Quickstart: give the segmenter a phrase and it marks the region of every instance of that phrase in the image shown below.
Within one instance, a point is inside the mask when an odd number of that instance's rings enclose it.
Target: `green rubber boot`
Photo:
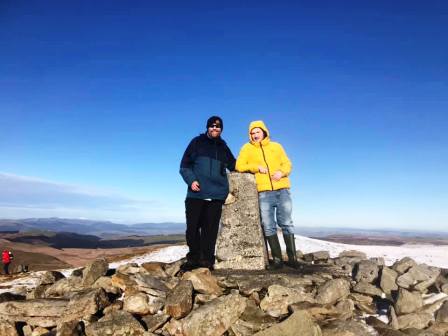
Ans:
[[[275,235],[265,237],[267,240],[271,250],[272,258],[273,260],[271,264],[267,266],[268,271],[269,270],[277,270],[282,268],[283,267],[283,263],[281,249],[277,234],[273,234]]]
[[[284,233],[283,237],[285,242],[287,255],[288,256],[288,260],[285,265],[295,268],[300,268],[300,265],[297,260],[296,250],[295,241],[295,237],[293,234],[285,235]]]

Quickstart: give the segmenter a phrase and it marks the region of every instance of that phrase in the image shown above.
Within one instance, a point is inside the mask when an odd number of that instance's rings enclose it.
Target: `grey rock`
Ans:
[[[52,327],[56,326],[58,321],[63,315],[68,305],[69,301],[65,299],[31,299],[33,300],[19,301],[13,301],[0,303],[0,315],[5,320],[12,322],[25,322],[30,325],[35,326],[48,327]]]
[[[223,290],[218,284],[217,278],[213,276],[209,270],[205,268],[199,268],[201,269],[196,269],[190,272],[186,272],[182,277],[183,280],[190,280],[195,290],[196,291],[203,294],[207,294],[222,295]]]
[[[433,315],[428,313],[411,313],[409,314],[397,316],[397,319],[398,329],[402,330],[411,328],[422,329],[426,328],[434,319]]]
[[[165,263],[157,262],[146,262],[141,264],[141,268],[142,268],[150,275],[156,277],[165,278],[168,276],[163,267]]]
[[[170,316],[162,313],[160,314],[142,316],[142,321],[146,327],[146,328],[149,332],[153,332],[160,328],[169,320]]]
[[[187,317],[182,320],[182,327],[185,336],[196,336],[200,335],[209,336],[217,336],[221,335],[229,329],[231,325],[235,323],[244,311],[246,307],[246,298],[243,297],[236,293],[233,293],[228,295],[222,296],[192,311]]]
[[[145,331],[143,327],[130,313],[123,311],[118,311],[104,317],[97,322],[90,324],[86,327],[85,332],[86,336],[145,336]]]
[[[395,304],[395,310],[398,315],[406,314],[415,312],[423,306],[423,300],[420,292],[410,292],[400,287]]]
[[[398,290],[398,285],[396,284],[396,280],[398,276],[398,273],[392,269],[388,267],[384,266],[381,271],[380,286],[384,293],[389,296],[393,293],[391,292]]]
[[[38,283],[38,285],[49,285],[54,283],[61,279],[65,278],[65,277],[61,272],[55,271],[46,271],[44,272],[43,272]]]
[[[345,250],[339,254],[339,258],[343,258],[345,257],[352,258],[367,259],[367,255],[363,252],[354,250]]]
[[[263,234],[260,222],[258,199],[258,193],[256,187],[254,175],[247,173],[233,173],[228,174],[229,186],[229,195],[227,203],[223,208],[220,230],[216,246],[216,254],[217,262],[214,267],[218,269],[264,270],[267,260],[267,252],[265,247]]]
[[[58,323],[56,331],[56,336],[84,336],[83,327],[81,324],[78,320],[74,320],[72,321],[62,322]]]
[[[63,322],[68,321],[72,321],[78,319],[88,318],[106,307],[110,304],[108,297],[103,289],[90,289],[80,292],[79,292],[72,296],[68,305],[61,320]]]
[[[320,327],[313,321],[311,317],[307,312],[303,311],[296,311],[292,315],[282,322],[275,325],[269,328],[259,332],[254,335],[257,336],[298,336],[296,335],[305,336],[321,336],[322,334]]]
[[[347,297],[350,293],[350,284],[347,280],[343,279],[334,279],[328,281],[322,285],[318,287],[316,298],[316,302],[322,304],[331,304],[342,298]]]
[[[378,265],[374,262],[368,260],[364,260],[359,263],[358,263],[356,268],[355,277],[354,277],[357,282],[362,282],[371,283],[377,279],[378,275]]]
[[[360,282],[361,283],[357,283],[352,290],[358,293],[373,296],[375,296],[382,297],[386,295],[382,292],[382,290],[373,285],[368,283],[364,283]]]
[[[403,274],[409,269],[412,267],[417,265],[417,264],[412,258],[408,257],[405,257],[400,260],[396,261],[392,266],[392,269],[399,273],[399,274]]]
[[[60,297],[64,298],[68,298],[72,296],[76,292],[83,290],[84,288],[82,284],[82,279],[79,277],[70,277],[59,280],[55,283],[49,287],[45,290],[44,297],[49,298]]]
[[[0,335],[5,336],[19,336],[19,335],[13,322],[7,321],[0,318]]]
[[[193,306],[193,286],[191,282],[187,280],[183,280],[169,293],[165,305],[165,313],[176,319],[179,319],[186,316],[191,310]]]
[[[146,315],[153,311],[149,303],[149,295],[145,293],[137,293],[132,295],[124,297],[124,299],[123,310],[133,314],[140,315]]]
[[[437,311],[436,320],[438,322],[448,323],[448,301],[445,301],[439,310]]]
[[[92,288],[101,288],[107,293],[116,294],[116,295],[120,293],[121,292],[120,288],[116,287],[112,285],[112,280],[110,277],[102,276],[99,278],[98,278],[92,286]]]
[[[308,262],[312,262],[310,261],[317,262],[324,262],[328,261],[329,258],[330,260],[330,255],[328,251],[315,251],[317,252],[308,253],[303,255],[303,259]]]
[[[246,308],[243,313],[237,321],[230,327],[230,331],[236,335],[241,336],[252,335],[259,331],[263,330],[273,325],[277,322],[276,318],[270,316],[264,312],[251,300],[247,300]]]
[[[325,336],[371,336],[376,334],[373,328],[361,322],[353,320],[349,320],[345,321],[334,321],[322,328],[322,335]]]
[[[96,280],[107,273],[108,267],[108,262],[104,259],[97,259],[87,265],[83,271],[82,284],[85,286],[90,286],[94,284]]]
[[[435,284],[436,280],[440,273],[440,269],[422,264],[411,267],[407,272],[397,278],[397,283],[400,287],[409,289],[411,287],[421,292],[425,292],[428,287]]]
[[[306,302],[314,303],[313,294],[305,292],[304,288],[290,288],[278,285],[273,285],[268,288],[268,292],[260,304],[260,308],[264,311],[269,315],[274,317],[278,317],[284,315],[288,313],[288,306],[294,303],[307,301]]]

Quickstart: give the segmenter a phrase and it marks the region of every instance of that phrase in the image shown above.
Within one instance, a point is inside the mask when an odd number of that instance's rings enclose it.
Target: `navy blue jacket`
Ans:
[[[214,139],[208,137],[205,133],[193,138],[188,146],[182,158],[180,166],[180,173],[188,186],[187,198],[208,199],[225,200],[229,191],[229,186],[226,171],[227,169],[231,171],[235,170],[235,158],[225,142],[220,138]],[[191,188],[192,181],[198,181],[200,185],[200,192],[194,192]]]

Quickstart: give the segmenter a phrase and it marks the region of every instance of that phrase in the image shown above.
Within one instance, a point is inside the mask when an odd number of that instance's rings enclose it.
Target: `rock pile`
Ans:
[[[320,252],[303,255],[303,267],[300,271],[286,268],[277,272],[219,270],[211,272],[207,269],[197,269],[183,274],[179,272],[181,261],[167,264],[155,262],[124,265],[111,270],[105,260],[97,260],[68,277],[53,271],[44,273],[38,286],[23,296],[6,293],[0,295],[0,336],[39,336],[46,335],[69,336],[144,335],[227,336],[286,336],[290,335],[311,336],[353,336],[374,335],[389,336],[410,335],[431,336],[448,334],[448,301],[447,274],[440,269],[417,263],[407,257],[387,268],[381,259],[368,259],[360,252],[346,251],[336,258],[330,258],[328,253]]]

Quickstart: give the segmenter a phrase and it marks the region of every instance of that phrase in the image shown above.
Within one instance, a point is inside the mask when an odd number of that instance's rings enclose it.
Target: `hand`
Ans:
[[[258,169],[260,173],[265,174],[268,172],[267,168],[262,166],[259,166]]]
[[[199,192],[200,190],[200,186],[198,181],[193,181],[191,185],[191,189],[196,192]]]
[[[279,171],[277,171],[272,175],[272,179],[275,181],[279,181],[283,176],[283,173],[282,172],[278,170]]]

